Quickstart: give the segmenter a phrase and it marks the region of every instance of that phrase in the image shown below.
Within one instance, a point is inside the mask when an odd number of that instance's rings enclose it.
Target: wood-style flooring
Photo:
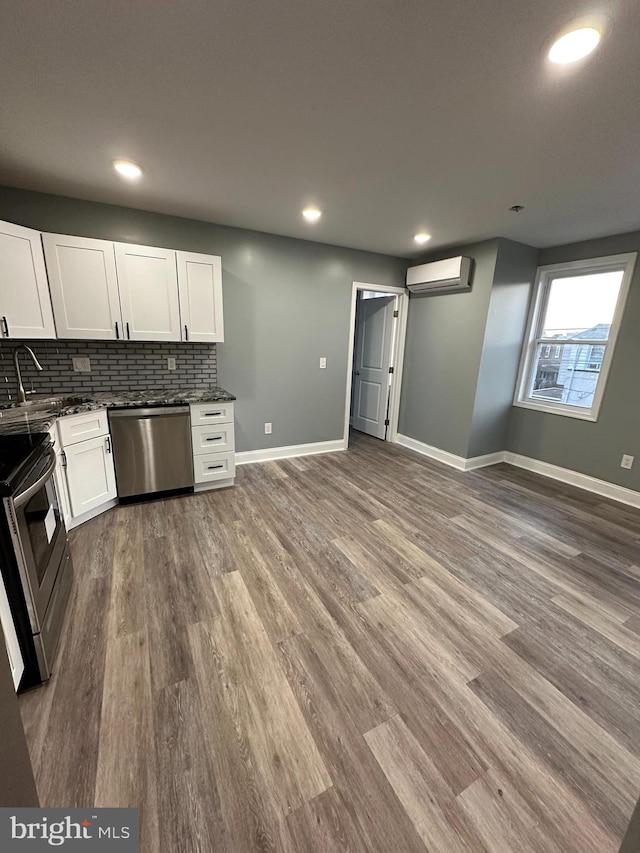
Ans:
[[[141,812],[142,851],[240,853],[255,851],[403,853],[615,853],[640,790],[640,512],[505,465],[463,474],[389,444],[356,435],[348,452],[240,467],[235,489],[118,508],[74,531],[71,538],[77,580],[54,675],[49,684],[22,696],[20,703],[43,806],[138,806]]]

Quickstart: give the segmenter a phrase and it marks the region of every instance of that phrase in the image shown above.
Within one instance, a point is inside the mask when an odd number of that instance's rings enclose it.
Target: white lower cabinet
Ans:
[[[195,491],[213,488],[220,488],[234,485],[235,467],[234,407],[233,402],[220,404],[215,403],[191,404],[192,441],[194,458],[194,487]]]
[[[110,436],[92,439],[64,448],[70,502],[73,518],[82,515],[115,498],[117,493],[113,457],[110,448]]]
[[[194,456],[194,480],[196,487],[200,484],[218,483],[235,477],[235,464],[233,451],[225,453],[213,453]]]
[[[60,418],[58,422],[58,432],[62,440],[61,445],[62,467],[68,500],[68,514],[67,527],[72,528],[110,508],[116,503],[117,494],[114,461],[106,411],[92,412]],[[81,436],[87,432],[91,434],[100,433],[94,437],[78,440],[74,436]],[[59,491],[65,492],[64,485]],[[64,499],[60,497],[61,505]]]

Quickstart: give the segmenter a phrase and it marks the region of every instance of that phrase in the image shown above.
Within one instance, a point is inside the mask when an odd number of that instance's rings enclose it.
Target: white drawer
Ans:
[[[59,418],[57,422],[61,443],[63,447],[71,445],[88,439],[95,438],[109,434],[107,411],[103,409]]]
[[[225,453],[213,453],[194,456],[194,480],[196,485],[235,477],[235,456],[234,452],[229,452]]]
[[[205,403],[191,404],[190,408],[191,414],[191,423],[193,427],[210,424],[223,423],[232,423],[234,419],[234,406],[233,402],[226,402],[224,403]]]
[[[234,427],[233,423],[218,424],[192,427],[192,435],[193,451],[194,455],[209,454],[216,452],[224,452],[233,451],[235,447]]]

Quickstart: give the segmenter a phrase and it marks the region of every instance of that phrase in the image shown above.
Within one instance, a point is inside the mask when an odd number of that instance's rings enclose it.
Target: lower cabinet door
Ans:
[[[67,463],[67,482],[72,516],[77,517],[115,498],[117,494],[113,457],[110,436],[103,436],[64,447]]]

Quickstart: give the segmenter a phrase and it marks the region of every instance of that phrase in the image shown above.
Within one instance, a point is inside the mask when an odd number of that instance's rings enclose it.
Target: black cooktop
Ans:
[[[36,433],[32,434],[14,434],[0,435],[0,495],[4,497],[12,495],[25,477],[37,462],[50,440],[48,433]]]

